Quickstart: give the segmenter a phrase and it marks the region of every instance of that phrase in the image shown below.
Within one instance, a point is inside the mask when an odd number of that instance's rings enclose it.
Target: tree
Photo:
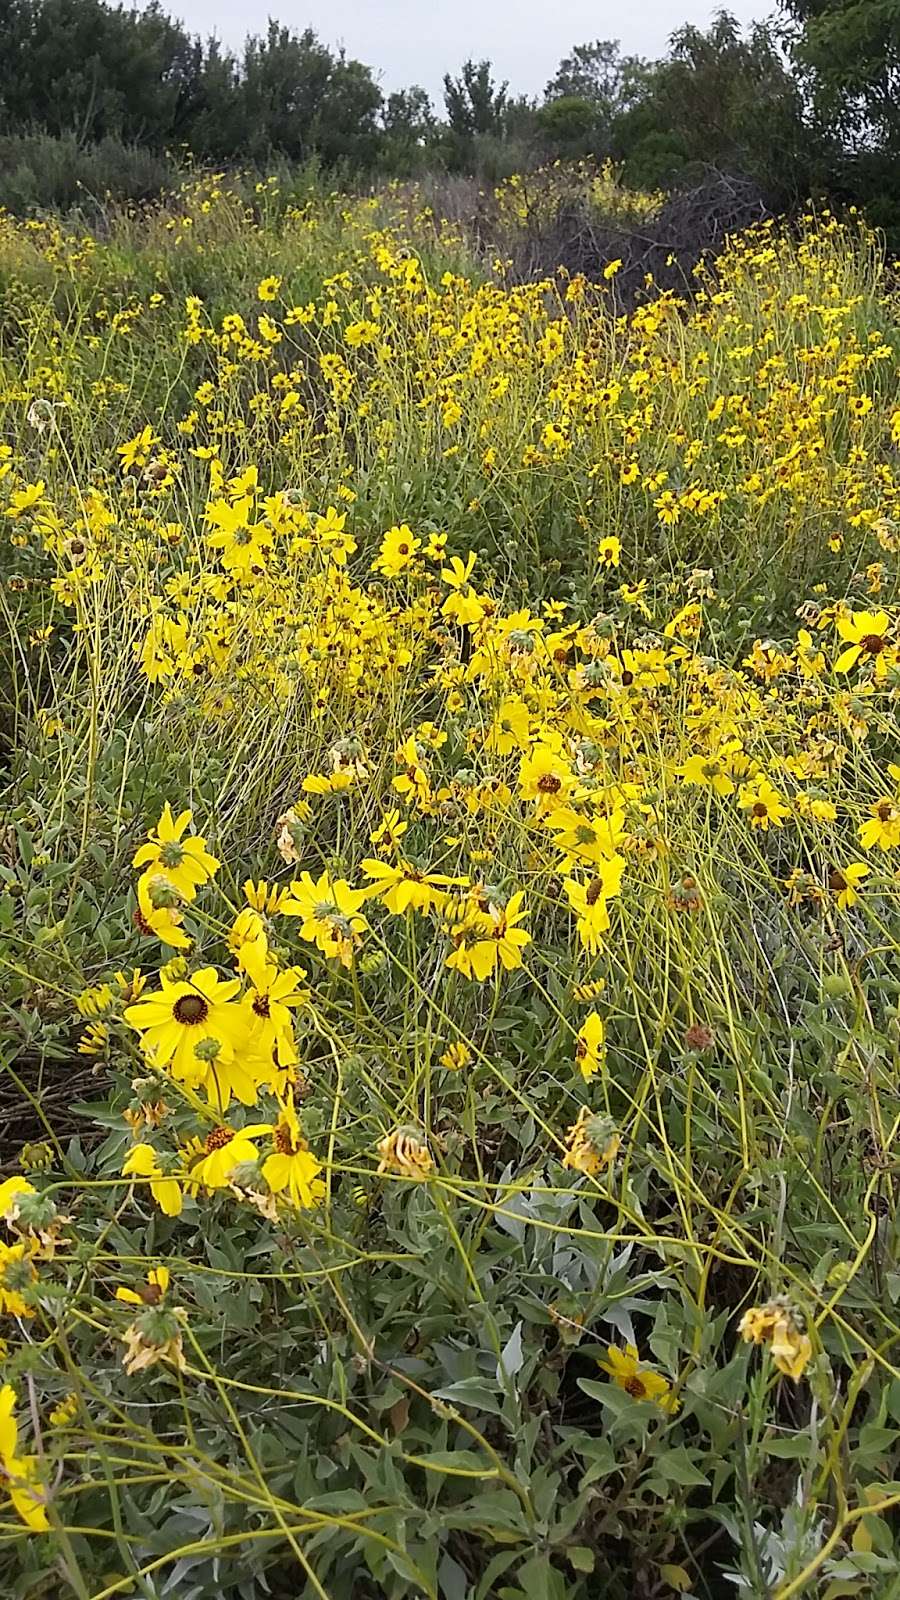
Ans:
[[[152,0],[143,12],[104,5],[101,0],[7,0],[0,11],[0,117],[7,128],[37,125],[54,135],[74,131],[82,140],[97,140],[111,133],[158,148],[188,131],[197,84],[201,55],[197,43]]]
[[[382,110],[382,125],[386,134],[397,141],[413,145],[423,143],[433,131],[435,126],[434,114],[429,96],[422,86],[414,85],[409,88],[393,92],[387,97]]]
[[[382,134],[378,150],[378,165],[388,172],[408,175],[422,164],[425,152],[435,138],[437,126],[429,95],[421,86],[415,85],[388,94],[381,111]]]
[[[189,137],[190,146],[197,154],[219,161],[233,159],[235,151],[247,149],[249,142],[246,107],[239,63],[231,53],[223,49],[215,38],[210,38],[205,47],[198,77],[194,112]]]
[[[332,56],[309,27],[300,35],[270,19],[266,36],[249,36],[245,42],[242,75],[242,93],[249,136],[249,153],[259,159],[274,149],[293,159],[301,160],[312,154],[312,127],[332,69]]]
[[[766,23],[753,23],[744,35],[735,17],[721,10],[706,31],[687,24],[672,35],[670,55],[649,72],[636,103],[618,119],[614,129],[613,151],[626,161],[630,180],[646,183],[647,175],[641,168],[642,151],[652,149],[655,167],[654,181],[670,181],[673,172],[659,173],[660,153],[670,149],[673,167],[687,164],[712,165],[754,178],[783,198],[804,196],[810,181],[811,143],[804,121],[803,96],[780,51],[774,29]]]
[[[618,40],[597,40],[593,42],[574,46],[571,54],[560,62],[554,77],[548,82],[545,93],[545,104],[558,99],[573,97],[586,101],[595,107],[599,119],[607,126],[637,99],[647,71],[647,63],[637,56],[622,56]]]
[[[444,97],[449,125],[452,133],[463,139],[470,139],[477,135],[498,134],[502,131],[503,112],[507,101],[508,84],[504,82],[498,89],[491,76],[491,63],[487,60],[476,63],[470,59],[463,64],[460,78],[454,79],[449,73],[444,76]]]
[[[382,96],[367,66],[340,53],[335,57],[310,28],[298,34],[270,19],[267,35],[246,40],[241,87],[250,153],[260,159],[273,149],[297,161],[316,153],[329,164],[344,160],[360,164],[371,158],[377,131],[376,119]]]
[[[546,140],[552,153],[557,156],[587,154],[597,143],[598,114],[596,106],[589,99],[573,94],[566,94],[550,101],[539,110],[537,117],[538,130]]]
[[[357,60],[350,58],[341,50],[333,62],[323,95],[312,125],[312,136],[316,152],[327,165],[346,162],[353,166],[369,166],[374,160],[379,132],[377,119],[382,105],[382,95],[369,67]]]
[[[855,146],[882,145],[900,153],[900,3],[896,0],[781,0],[796,25],[791,36],[793,58],[808,78],[817,110],[825,120],[837,120],[846,138]]]

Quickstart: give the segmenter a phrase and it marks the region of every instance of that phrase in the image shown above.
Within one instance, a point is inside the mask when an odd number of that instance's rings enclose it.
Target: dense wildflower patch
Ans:
[[[620,313],[614,276],[513,285],[500,259],[487,274],[409,192],[281,209],[270,185],[246,211],[221,183],[203,181],[170,214],[120,219],[106,239],[0,219],[0,416],[5,797],[0,866],[0,962],[4,976],[0,1452],[10,1593],[164,1593],[167,1579],[205,1593],[476,1596],[708,1593],[727,1576],[753,1594],[874,1593],[890,1578],[900,1432],[896,1228],[900,613],[898,333],[875,242],[857,220],[810,216],[795,233],[769,223],[735,240],[687,286]]]

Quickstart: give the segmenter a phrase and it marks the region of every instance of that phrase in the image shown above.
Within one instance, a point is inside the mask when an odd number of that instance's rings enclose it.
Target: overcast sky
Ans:
[[[670,32],[686,20],[705,25],[718,7],[709,0],[624,0],[603,4],[590,0],[271,0],[271,14],[296,30],[310,25],[327,45],[345,47],[348,53],[373,67],[385,92],[416,82],[422,84],[439,104],[443,72],[456,70],[467,57],[492,59],[498,79],[509,79],[511,93],[541,94],[559,59],[575,44],[599,38],[619,38],[625,51],[650,56],[662,55]],[[166,9],[181,17],[191,31],[216,34],[227,45],[239,45],[247,31],[264,32],[269,7],[241,5],[240,0],[171,0]],[[774,11],[776,0],[732,0],[727,7],[743,21]]]

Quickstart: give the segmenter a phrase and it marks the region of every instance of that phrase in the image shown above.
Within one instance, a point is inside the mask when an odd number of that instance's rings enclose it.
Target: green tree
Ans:
[[[597,40],[574,46],[570,55],[562,59],[553,78],[548,82],[545,93],[545,104],[549,107],[553,102],[561,100],[577,100],[588,103],[594,110],[594,140],[604,147],[608,143],[613,125],[639,98],[647,78],[648,64],[636,55],[622,56],[618,40]]]
[[[791,35],[793,57],[811,85],[815,105],[824,120],[837,121],[845,137],[855,146],[874,142],[900,152],[900,0],[781,0],[794,25]]]
[[[377,118],[382,96],[367,66],[340,53],[336,58],[309,27],[298,34],[270,19],[267,35],[246,40],[242,76],[242,94],[250,154],[259,159],[272,149],[298,161],[317,153],[329,163],[345,160],[363,164],[372,157],[377,136]]]
[[[379,136],[378,118],[382,104],[382,95],[370,68],[360,61],[347,57],[341,50],[334,60],[323,96],[313,123],[313,140],[316,152],[327,165],[347,161],[351,166],[368,167],[375,161]]]
[[[790,72],[771,24],[753,23],[744,34],[734,16],[721,10],[706,31],[688,24],[672,36],[670,55],[648,72],[638,99],[616,122],[613,132],[613,151],[628,163],[629,177],[645,183],[650,176],[642,167],[643,154],[651,154],[655,170],[651,181],[670,180],[680,165],[715,166],[731,172],[756,177],[763,185],[784,198],[804,196],[810,181],[811,143],[805,123],[802,91]],[[660,158],[667,149],[671,153],[672,170],[660,172]]]
[[[397,140],[413,145],[424,142],[434,130],[435,120],[430,98],[425,89],[417,84],[408,88],[390,93],[382,107],[382,125],[386,134]]]
[[[498,87],[493,80],[490,61],[486,60],[476,63],[470,59],[463,64],[460,76],[454,79],[449,73],[444,76],[444,97],[450,131],[459,138],[470,139],[477,135],[501,134],[509,84],[505,82]]]
[[[237,151],[246,150],[249,144],[247,109],[238,60],[228,51],[223,49],[215,38],[209,38],[204,51],[198,75],[189,141],[192,149],[199,155],[222,161],[233,160]]]
[[[554,156],[588,154],[597,144],[598,119],[597,107],[589,100],[575,94],[566,94],[550,101],[540,109],[537,115],[537,127]]]
[[[4,0],[0,9],[0,122],[6,129],[38,126],[52,133],[74,132],[83,140],[97,140],[111,134],[157,148],[189,132],[203,51],[153,0],[142,12],[107,6],[99,0]]]
[[[398,173],[410,173],[423,162],[426,153],[436,135],[437,125],[429,96],[422,86],[415,85],[388,94],[381,111],[382,134],[378,154],[379,165],[386,171]]]

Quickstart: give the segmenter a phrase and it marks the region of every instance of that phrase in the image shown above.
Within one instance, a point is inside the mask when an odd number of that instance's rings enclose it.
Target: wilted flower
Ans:
[[[802,1312],[783,1296],[778,1296],[762,1306],[749,1309],[742,1316],[738,1330],[745,1342],[768,1343],[777,1370],[797,1381],[801,1378],[812,1356],[812,1345]]]

